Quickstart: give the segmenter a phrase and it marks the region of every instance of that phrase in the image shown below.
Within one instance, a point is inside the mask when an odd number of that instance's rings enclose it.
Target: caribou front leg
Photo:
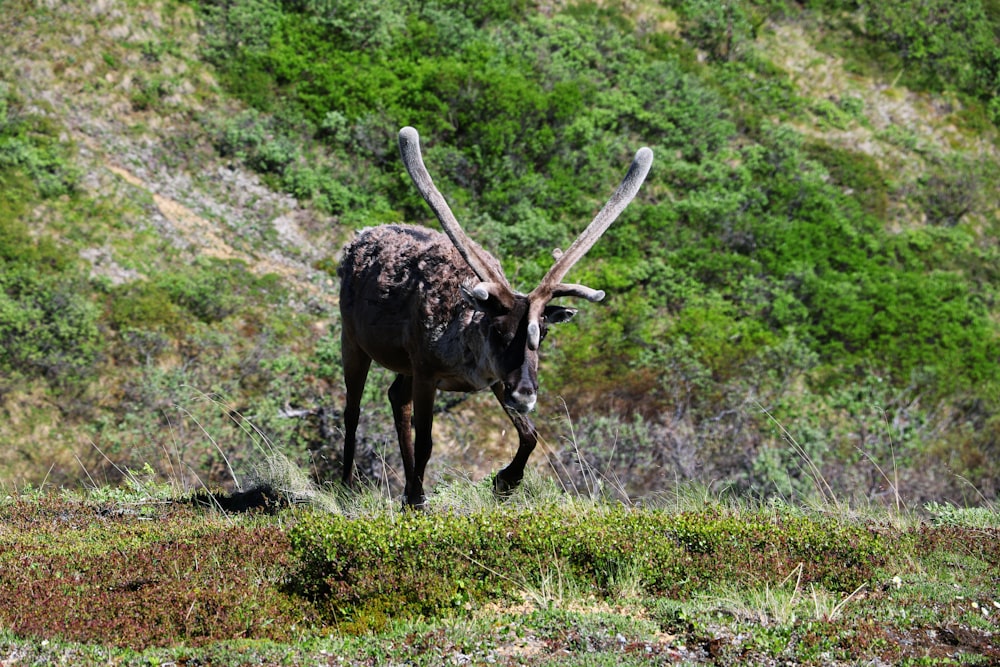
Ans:
[[[504,404],[504,389],[502,381],[491,386],[492,391],[503,406],[518,435],[518,448],[513,459],[510,464],[496,474],[494,478],[494,493],[501,498],[507,498],[521,482],[527,462],[537,443],[538,435],[531,419],[526,415],[506,408]]]

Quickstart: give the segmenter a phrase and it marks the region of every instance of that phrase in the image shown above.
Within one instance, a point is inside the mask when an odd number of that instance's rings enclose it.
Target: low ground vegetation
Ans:
[[[1000,516],[984,510],[974,517],[953,506],[929,506],[922,516],[873,509],[863,515],[835,506],[820,508],[726,500],[695,488],[647,506],[580,498],[543,479],[530,476],[523,492],[498,506],[486,484],[445,484],[428,512],[400,511],[395,500],[373,489],[356,496],[324,495],[322,503],[266,489],[255,497],[269,500],[238,513],[225,512],[206,495],[180,497],[146,477],[140,490],[94,489],[86,495],[27,491],[0,503],[4,530],[0,536],[0,656],[16,664],[68,661],[78,664],[388,664],[758,664],[776,660],[789,664],[994,664],[1000,656],[996,573],[1000,567]]]

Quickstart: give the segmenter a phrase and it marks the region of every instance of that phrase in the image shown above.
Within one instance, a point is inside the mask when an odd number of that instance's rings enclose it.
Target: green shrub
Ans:
[[[549,507],[507,511],[500,508],[464,514],[407,513],[375,519],[309,514],[291,529],[292,550],[301,564],[294,586],[312,599],[345,631],[364,632],[383,627],[389,617],[448,616],[493,599],[509,600],[546,585],[546,577],[557,576],[566,586],[613,598],[615,583],[625,571],[636,574],[644,590],[685,596],[709,586],[746,579],[748,573],[787,572],[803,562],[805,579],[838,591],[850,591],[873,576],[887,551],[879,536],[865,527],[800,517],[737,516],[722,512],[672,515],[658,510],[630,510],[619,507],[590,511],[579,508]]]
[[[181,333],[186,327],[184,310],[172,301],[170,295],[165,289],[147,281],[139,281],[112,290],[109,300],[109,317],[111,325],[121,331],[133,329],[160,330],[176,334]]]
[[[6,82],[0,81],[0,174],[11,171],[20,171],[28,175],[42,197],[53,197],[72,193],[76,190],[79,179],[79,173],[69,160],[70,149],[60,140],[59,131],[51,122],[42,116],[26,112],[21,101],[15,95]]]
[[[0,371],[9,377],[43,378],[54,384],[70,384],[89,375],[103,348],[103,339],[98,328],[98,310],[79,289],[79,279],[71,275],[47,275],[28,265],[5,265],[0,275]]]
[[[42,271],[58,273],[69,270],[73,263],[72,258],[49,237],[34,238],[22,216],[32,198],[30,181],[23,175],[0,172],[0,259],[3,263],[0,270],[12,270],[21,265],[30,265]]]
[[[982,190],[984,179],[981,166],[961,158],[942,160],[930,169],[923,178],[921,184],[921,196],[923,208],[929,224],[952,226],[959,224],[967,216],[980,210],[983,205],[983,195]]]
[[[250,273],[244,263],[238,260],[226,260],[204,259],[197,262],[190,268],[176,272],[163,274],[155,279],[153,286],[147,291],[151,297],[162,300],[164,295],[174,304],[183,308],[198,320],[208,324],[221,321],[255,303],[259,303],[278,294],[276,276],[257,277]],[[163,313],[169,319],[169,314]]]
[[[854,151],[819,142],[810,142],[803,146],[809,157],[819,162],[826,168],[834,182],[850,193],[851,197],[857,200],[865,211],[879,220],[885,220],[889,199],[887,181],[874,157],[866,153]]]
[[[24,217],[38,199],[74,194],[79,175],[69,160],[71,149],[60,141],[58,128],[45,118],[28,112],[6,83],[0,81],[0,373],[6,379],[46,379],[50,384],[67,387],[87,378],[100,357],[104,344],[98,328],[99,312],[89,298],[85,278],[75,271],[75,257],[47,236],[32,234]]]
[[[686,20],[682,26],[682,34],[714,59],[720,61],[739,59],[748,45],[754,39],[758,20],[751,13],[751,3],[737,1],[719,2],[712,0],[684,0],[680,5],[680,11]]]
[[[1000,16],[988,13],[982,1],[974,0],[955,4],[944,0],[907,0],[893,3],[865,2],[865,30],[874,39],[895,50],[906,65],[915,71],[909,78],[937,90],[957,89],[984,100],[995,98],[1000,84],[1000,52],[996,44],[996,30],[1000,22]]]
[[[674,325],[665,333],[669,337],[682,337],[687,340],[692,352],[701,363],[710,370],[716,380],[724,380],[742,372],[748,359],[761,349],[769,346],[775,342],[772,334],[758,323],[748,319],[735,316],[731,307],[724,303],[703,304],[691,304],[680,313]]]
[[[949,273],[923,274],[874,271],[867,275],[847,275],[842,282],[811,276],[804,281],[804,302],[810,310],[812,321],[810,331],[829,359],[842,359],[866,355],[877,349],[882,364],[907,378],[919,370],[936,369],[939,391],[948,391],[988,381],[996,376],[991,360],[997,353],[997,343],[981,305],[977,299],[971,297],[963,280]]]

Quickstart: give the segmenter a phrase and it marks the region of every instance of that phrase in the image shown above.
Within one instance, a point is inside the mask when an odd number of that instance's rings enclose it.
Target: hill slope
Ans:
[[[916,31],[913,17],[864,3],[828,2],[809,11],[781,3],[730,3],[725,11],[698,0],[661,4],[416,3],[122,2],[7,4],[3,14],[16,28],[0,48],[3,295],[0,312],[3,471],[12,484],[116,479],[120,468],[149,464],[183,483],[230,484],[274,446],[326,477],[336,468],[340,382],[333,269],[341,243],[361,226],[403,218],[431,223],[396,159],[393,138],[400,125],[415,124],[426,138],[428,163],[470,233],[500,255],[515,284],[525,289],[545,271],[551,250],[573,238],[611,190],[635,147],[650,144],[658,158],[640,198],[577,269],[579,279],[604,288],[611,298],[547,341],[540,412],[549,465],[567,484],[583,488],[604,477],[631,495],[668,489],[676,479],[701,478],[759,494],[893,497],[894,486],[912,500],[995,498],[997,487],[997,204],[996,83],[976,73],[995,70],[997,10],[988,2],[945,7]],[[513,446],[488,398],[474,397],[448,409],[432,473],[453,467],[478,477],[501,464]],[[395,444],[377,380],[366,405],[364,474],[394,484]],[[951,52],[957,34],[969,48]]]

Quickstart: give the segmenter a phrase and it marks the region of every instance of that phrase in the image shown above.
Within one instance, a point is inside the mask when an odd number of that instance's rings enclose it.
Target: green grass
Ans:
[[[86,494],[35,490],[8,496],[0,505],[0,652],[26,664],[68,661],[77,664],[300,664],[379,664],[408,661],[412,664],[743,664],[779,660],[792,664],[851,664],[876,660],[905,664],[991,664],[1000,658],[994,639],[1000,614],[995,575],[1000,565],[1000,519],[947,523],[871,510],[863,518],[840,510],[730,501],[714,497],[641,506],[569,496],[548,480],[532,477],[508,505],[490,500],[485,484],[443,483],[430,512],[405,512],[377,489],[350,496],[315,491],[328,509],[298,502],[277,511],[228,514],[149,483],[130,492],[96,489]]]

